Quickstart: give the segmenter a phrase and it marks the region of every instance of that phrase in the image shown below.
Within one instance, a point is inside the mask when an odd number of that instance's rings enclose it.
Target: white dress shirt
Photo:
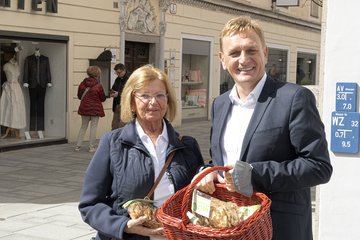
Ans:
[[[154,168],[155,172],[155,177],[154,181],[155,181],[164,165],[166,160],[166,152],[169,141],[168,138],[168,134],[165,122],[163,120],[163,129],[162,134],[158,136],[155,145],[152,142],[150,138],[143,130],[141,126],[136,119],[136,129],[139,136],[144,145],[149,152],[153,161]],[[157,207],[160,207],[162,203],[166,200],[175,193],[174,186],[168,178],[166,174],[164,174],[154,192],[154,200],[157,201],[153,204]]]
[[[224,165],[230,164],[234,165],[239,160],[242,148],[243,140],[256,105],[258,99],[265,83],[267,75],[266,76],[266,72],[254,89],[250,93],[244,103],[238,96],[235,84],[231,91],[229,95],[230,100],[232,103],[232,107],[227,118],[227,121],[221,143],[222,153],[223,153]]]

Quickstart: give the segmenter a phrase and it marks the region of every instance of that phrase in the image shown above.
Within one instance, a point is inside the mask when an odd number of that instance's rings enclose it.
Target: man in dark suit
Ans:
[[[266,75],[265,66],[267,64],[268,52],[262,30],[257,22],[248,17],[239,17],[231,20],[226,24],[221,34],[220,49],[220,58],[223,69],[229,73],[235,82],[234,88],[215,99],[212,108],[211,147],[212,164],[217,165],[226,165],[233,169],[226,173],[223,178],[215,172],[209,175],[198,184],[198,188],[211,194],[215,189],[213,181],[225,182],[229,190],[239,192],[250,197],[254,191],[263,192],[272,200],[271,213],[273,228],[273,240],[312,240],[312,216],[310,188],[319,184],[328,182],[332,173],[324,127],[315,104],[315,98],[311,91],[299,85],[277,81]]]

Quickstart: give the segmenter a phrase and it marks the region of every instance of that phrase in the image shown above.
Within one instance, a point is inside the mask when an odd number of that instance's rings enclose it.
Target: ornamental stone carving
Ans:
[[[127,23],[127,29],[135,31],[142,33],[154,33],[156,29],[156,17],[154,9],[151,5],[149,0],[134,0],[128,5],[129,13]]]

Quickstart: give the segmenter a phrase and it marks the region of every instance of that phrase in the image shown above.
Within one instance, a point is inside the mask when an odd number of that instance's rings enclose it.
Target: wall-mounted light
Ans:
[[[279,58],[278,61],[281,62],[284,60],[281,58]]]

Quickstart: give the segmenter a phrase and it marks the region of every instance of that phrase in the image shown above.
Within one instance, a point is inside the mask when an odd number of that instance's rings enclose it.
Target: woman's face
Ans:
[[[138,90],[134,92],[135,108],[137,119],[141,122],[149,122],[147,123],[161,122],[167,111],[168,106],[167,101],[168,100],[165,85],[162,81],[157,79],[151,82],[146,86],[142,89]]]

